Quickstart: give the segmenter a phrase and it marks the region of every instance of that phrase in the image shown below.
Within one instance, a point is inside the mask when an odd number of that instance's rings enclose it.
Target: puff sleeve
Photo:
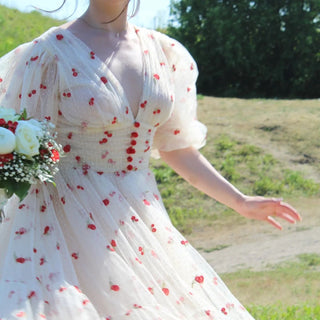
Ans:
[[[35,41],[23,44],[7,54],[0,59],[0,106],[14,109],[19,112],[26,108],[28,117],[36,118],[41,120],[45,118],[56,124],[58,113],[58,88],[57,67],[56,58],[44,47],[42,41]]]
[[[198,149],[205,146],[207,127],[197,120],[197,101],[196,82],[198,75],[198,71],[196,63],[185,47],[177,41],[170,38],[162,34],[159,34],[161,46],[166,57],[171,77],[172,86],[174,94],[173,110],[168,120],[158,128],[155,134],[152,155],[152,156],[159,159],[159,151],[171,151],[186,148],[192,146]]]

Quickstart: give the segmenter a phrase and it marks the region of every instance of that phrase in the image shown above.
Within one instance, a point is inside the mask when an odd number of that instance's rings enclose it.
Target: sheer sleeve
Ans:
[[[56,123],[58,114],[58,91],[57,64],[53,55],[47,50],[44,47],[40,41],[35,41],[21,45],[12,51],[8,53],[0,59],[0,106],[14,109],[19,112],[26,108],[28,117],[39,119],[49,118],[51,122]]]
[[[159,151],[171,151],[186,148],[192,146],[198,149],[204,146],[206,141],[206,136],[207,130],[205,125],[198,121],[196,112],[197,106],[196,82],[198,75],[198,71],[196,63],[188,51],[179,42],[164,35],[160,35],[161,46],[166,56],[172,79],[172,83],[174,94],[173,98],[174,100],[173,110],[169,119],[157,129],[154,140],[152,156],[159,159]]]

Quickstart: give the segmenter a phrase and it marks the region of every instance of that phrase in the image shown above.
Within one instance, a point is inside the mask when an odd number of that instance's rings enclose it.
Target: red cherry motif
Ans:
[[[16,312],[16,316],[20,318],[25,317],[26,316],[25,312],[22,311],[17,313]]]
[[[64,37],[62,34],[57,34],[56,37],[57,40],[61,41]]]
[[[116,247],[117,245],[115,240],[111,240],[111,243],[112,247]]]
[[[140,220],[134,216],[131,217],[132,222],[137,222]]]
[[[87,228],[88,226],[88,229],[92,230],[96,230],[96,226],[93,224],[88,224]]]
[[[95,59],[95,54],[92,50],[90,53],[90,55],[91,59]]]
[[[34,56],[36,57],[32,57],[31,56],[30,61],[34,61],[38,60],[39,56]]]
[[[151,224],[151,228],[152,232],[156,232],[158,230],[156,229],[154,224]]]
[[[16,230],[15,234],[20,235],[22,235],[26,233],[28,231],[24,228],[22,226],[17,232]]]
[[[45,258],[40,258],[40,263],[38,263],[42,266],[46,261]]]
[[[92,106],[94,105],[94,100],[95,100],[92,96],[89,101],[89,105]]]
[[[170,292],[168,288],[162,288],[163,293],[167,296],[168,296]]]
[[[154,78],[157,80],[161,79],[159,78],[161,77],[157,74],[154,74]]]
[[[35,291],[31,291],[28,296],[28,299],[32,299],[30,298],[35,297],[36,293]]]
[[[20,258],[16,258],[16,262],[22,264],[24,264],[26,261],[26,259],[22,257],[18,257]]]
[[[116,124],[117,122],[117,117],[114,117],[112,123],[112,124]]]
[[[76,252],[72,253],[71,257],[72,256],[76,261],[79,257],[78,253],[74,253]]]
[[[140,106],[141,108],[145,108],[147,104],[147,101],[145,101],[141,103]]]
[[[120,290],[120,289],[119,285],[111,285],[110,288],[111,290],[116,291],[116,292]]]
[[[66,153],[70,152],[71,150],[71,146],[70,145],[66,145],[63,147],[63,151]]]
[[[174,135],[176,135],[180,134],[180,130],[178,129],[177,128],[174,132]]]
[[[173,63],[172,68],[173,72],[175,72],[176,71],[176,67]]]
[[[42,212],[45,212],[46,210],[46,206],[44,205],[43,204],[40,208],[41,213]]]
[[[78,76],[78,71],[74,68],[72,68],[73,76],[76,77]]]
[[[104,205],[107,206],[108,206],[110,202],[109,199],[108,200],[107,198],[103,200]]]
[[[150,206],[150,202],[148,200],[144,199],[143,201],[145,205]]]
[[[44,230],[43,234],[46,235],[49,233],[50,229],[49,225],[48,227],[47,225],[44,229]]]
[[[108,142],[108,139],[107,138],[103,138],[103,139],[99,141],[99,144],[104,144]]]
[[[195,281],[201,284],[204,282],[204,278],[201,274],[201,276],[197,276],[195,277]]]
[[[225,315],[227,315],[228,314],[225,308],[223,308],[225,307],[221,308],[221,312]]]
[[[106,84],[108,81],[106,77],[104,76],[103,76],[100,78],[103,83]]]
[[[149,292],[153,295],[154,293],[154,289],[152,287],[148,287]]]
[[[187,89],[187,92],[190,92],[191,90],[191,88],[189,86]]]

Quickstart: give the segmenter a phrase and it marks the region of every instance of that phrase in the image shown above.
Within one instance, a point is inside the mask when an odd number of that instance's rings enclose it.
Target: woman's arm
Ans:
[[[198,150],[191,147],[189,148],[176,150],[168,152],[160,152],[161,157],[171,168],[192,185],[209,196],[231,208],[240,214],[248,218],[267,221],[278,229],[282,229],[281,224],[276,221],[273,216],[281,218],[291,223],[302,220],[299,213],[293,208],[289,204],[285,203],[280,199],[259,197],[257,196],[247,196],[243,194],[217,172],[213,166],[208,161]]]

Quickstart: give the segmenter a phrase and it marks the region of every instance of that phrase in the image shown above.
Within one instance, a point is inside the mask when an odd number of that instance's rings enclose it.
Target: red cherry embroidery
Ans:
[[[62,34],[57,34],[56,37],[57,40],[61,41],[64,37]]]
[[[141,103],[140,106],[141,108],[145,108],[147,104],[147,101],[145,101]]]
[[[174,132],[174,135],[176,135],[180,134],[180,130],[176,129]]]
[[[117,245],[116,241],[115,240],[111,240],[111,242],[110,242],[112,246],[112,247],[116,247]]]
[[[162,288],[163,293],[167,296],[168,296],[170,292],[168,288]]]
[[[144,199],[143,201],[145,205],[150,206],[150,202],[148,200]]]
[[[201,284],[204,282],[204,278],[201,274],[201,276],[197,276],[195,277],[195,281]]]
[[[137,222],[140,220],[134,216],[131,217],[132,222]]]
[[[74,68],[72,68],[73,76],[76,77],[78,76],[78,71]]]
[[[104,199],[103,202],[105,206],[108,206],[110,202],[108,199]]]
[[[72,253],[71,257],[72,256],[76,261],[79,257],[78,253],[74,253],[76,252]]]
[[[91,106],[95,105],[94,104],[94,100],[96,100],[92,97],[91,99],[90,97],[89,104]]]
[[[140,123],[139,122],[135,122],[134,125],[134,127],[139,128],[140,127]]]
[[[110,288],[111,290],[116,291],[116,292],[120,290],[120,289],[119,285],[111,285]]]
[[[161,77],[157,74],[154,74],[153,77],[157,80],[161,79],[159,78]]]
[[[103,76],[100,78],[103,83],[106,84],[108,81],[106,77],[104,76]]]
[[[221,312],[226,315],[228,314],[225,308],[221,308]]]
[[[26,262],[26,259],[22,257],[18,257],[20,258],[16,258],[16,262],[23,264]]]
[[[69,145],[65,145],[63,148],[64,152],[67,153],[71,151],[71,146]]]
[[[88,229],[92,230],[96,230],[97,228],[94,224],[90,223],[89,225],[88,223]]]
[[[49,233],[50,229],[49,225],[48,227],[47,225],[44,229],[44,230],[43,234],[46,235]]]
[[[35,297],[36,293],[35,291],[31,291],[28,296],[28,299],[32,299],[30,298]]]

